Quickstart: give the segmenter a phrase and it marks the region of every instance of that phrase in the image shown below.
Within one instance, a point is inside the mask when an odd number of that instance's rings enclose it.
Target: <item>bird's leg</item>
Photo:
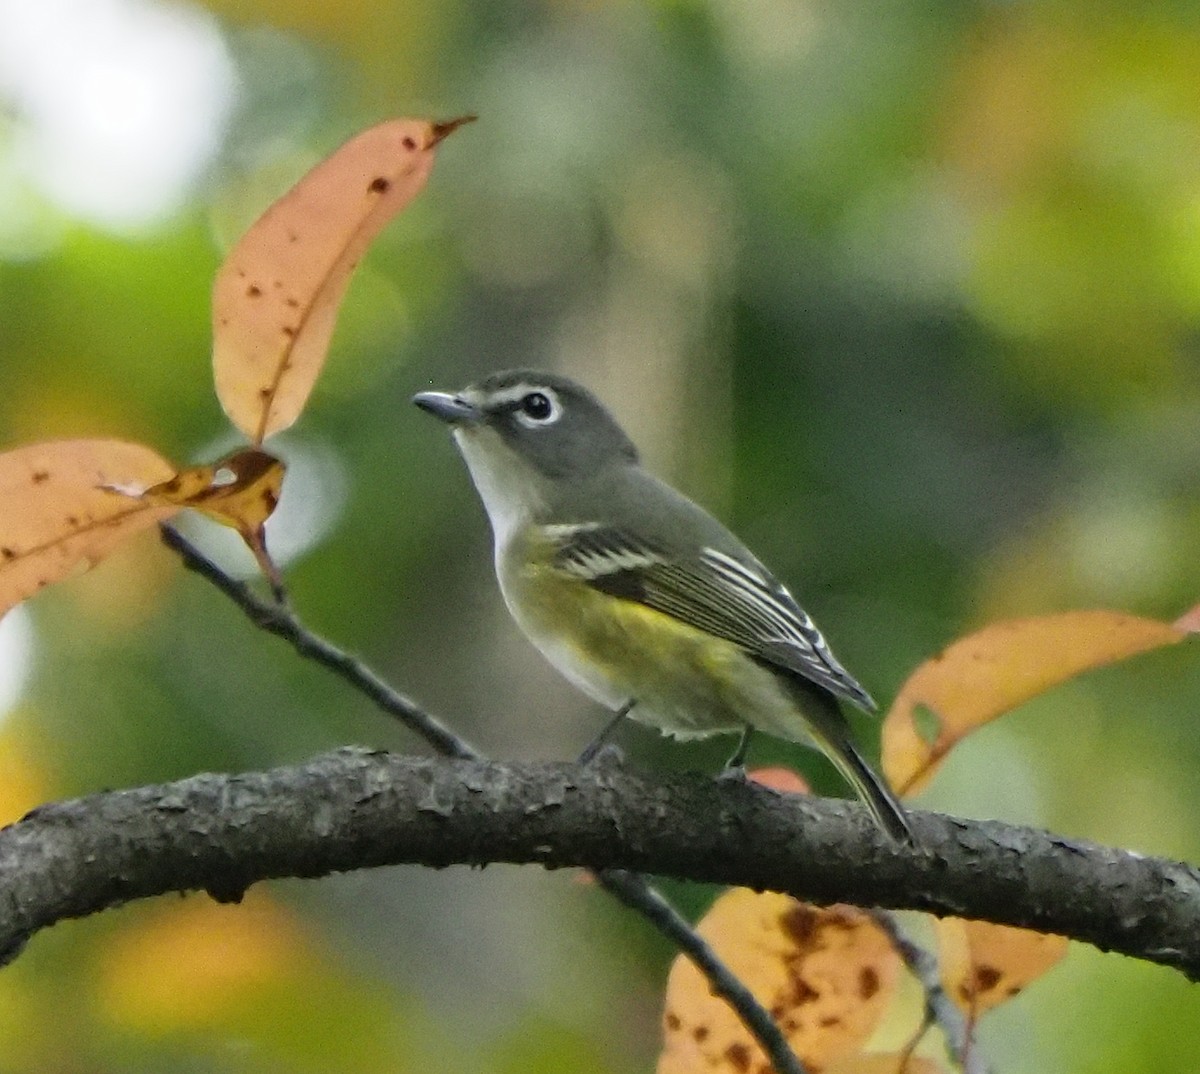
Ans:
[[[588,745],[581,754],[577,763],[581,766],[586,766],[592,761],[610,736],[629,713],[635,705],[634,699],[630,699],[619,708],[611,719]]]
[[[734,752],[727,762],[721,774],[722,778],[744,778],[744,766],[754,729],[750,724],[746,724],[742,732],[737,746]]]

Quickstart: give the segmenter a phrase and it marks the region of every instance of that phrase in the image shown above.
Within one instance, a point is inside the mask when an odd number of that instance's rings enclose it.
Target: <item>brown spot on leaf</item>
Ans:
[[[725,1054],[731,1065],[738,1071],[745,1072],[750,1069],[751,1056],[748,1047],[741,1043],[734,1043],[727,1048]]]
[[[0,547],[0,557],[7,561],[15,558],[17,554],[13,548],[5,546],[6,547]]]
[[[859,976],[859,994],[861,999],[865,1001],[870,999],[879,992],[880,982],[878,973],[872,966],[864,966],[861,970]]]
[[[705,1025],[698,1025],[693,1029],[692,1036],[697,1043],[702,1043],[709,1035],[709,1028]]]
[[[789,1004],[794,1007],[802,1006],[820,999],[820,992],[814,988],[801,975],[795,974],[791,978],[792,989],[788,997]]]
[[[415,150],[417,147],[415,140],[410,136],[405,136],[402,140],[402,146],[408,150]]]
[[[294,338],[296,334],[297,330],[294,326],[284,325],[282,327],[282,331],[285,336],[289,338]]]
[[[846,931],[858,927],[855,919],[845,912],[834,910],[827,910],[821,923],[821,927]]]
[[[1001,971],[992,966],[980,965],[975,970],[970,986],[974,995],[988,992],[994,989],[1002,977]]]
[[[37,470],[32,475],[33,484],[42,484],[48,480],[49,480],[50,474],[44,470]]]
[[[372,193],[381,194],[386,193],[391,184],[387,177],[379,176],[372,180],[368,187],[368,192]]]
[[[838,1016],[828,1015],[819,1019],[819,1025],[823,1028],[831,1028],[840,1024],[841,1020]]]
[[[262,291],[259,286],[252,284],[247,288],[246,293],[247,297],[252,298],[257,298],[262,295]]]
[[[298,299],[290,296],[285,299],[285,304],[290,308],[298,308],[300,304]]]
[[[817,911],[809,907],[798,904],[789,909],[780,919],[780,925],[787,935],[801,948],[808,947],[819,927]]]
[[[680,1028],[681,1022],[678,1016],[673,1011],[667,1011],[664,1016],[664,1024],[668,1030],[675,1031]]]

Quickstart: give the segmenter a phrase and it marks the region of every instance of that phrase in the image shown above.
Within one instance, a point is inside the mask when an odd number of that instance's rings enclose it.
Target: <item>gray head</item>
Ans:
[[[498,536],[512,521],[543,512],[556,491],[560,494],[608,467],[635,464],[638,458],[636,448],[604,406],[584,387],[559,374],[526,370],[515,370],[493,374],[457,393],[423,392],[414,396],[413,403],[450,425]]]
[[[485,425],[542,473],[559,479],[586,472],[607,462],[637,462],[637,449],[597,398],[583,386],[557,373],[540,373],[533,370],[514,370],[495,374],[450,396],[437,391],[423,391],[412,398],[416,405],[458,429]]]
[[[565,478],[584,475],[609,462],[637,462],[636,448],[603,405],[584,387],[562,375],[528,370],[497,372],[453,395],[434,392],[419,393],[413,400],[418,406],[468,434],[472,428],[482,426],[494,432],[511,449],[548,477]]]

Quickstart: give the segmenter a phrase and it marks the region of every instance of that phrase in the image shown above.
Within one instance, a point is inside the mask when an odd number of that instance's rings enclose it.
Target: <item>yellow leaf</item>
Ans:
[[[267,553],[264,525],[277,506],[286,465],[272,454],[256,449],[242,449],[213,464],[184,469],[168,480],[146,490],[143,496],[150,501],[195,509],[238,531],[278,593],[282,593],[282,583],[277,569]]]
[[[779,1024],[795,1053],[809,1069],[822,1068],[835,1057],[855,1052],[872,1033],[893,996],[900,960],[887,936],[867,914],[850,906],[816,908],[779,894],[733,889],[720,896],[698,926],[698,931]],[[706,978],[681,955],[672,966],[667,985],[664,1018],[664,1048],[657,1067],[658,1074],[690,1074],[699,1070],[737,1073],[770,1069],[766,1057],[728,1004],[713,995]]]
[[[928,1058],[891,1054],[867,1053],[852,1056],[836,1060],[822,1070],[820,1074],[943,1074],[943,1068]]]
[[[174,468],[148,447],[116,440],[62,440],[30,445],[0,454],[0,614],[45,586],[99,562],[127,537],[171,516],[179,508],[136,499],[141,490],[169,477]]]
[[[214,375],[218,397],[231,421],[257,444],[291,425],[301,413],[324,362],[342,298],[358,261],[383,227],[421,191],[432,168],[436,144],[472,116],[441,123],[408,119],[389,120],[358,135],[309,172],[254,223],[230,253],[216,277],[213,294]]]
[[[956,642],[918,668],[905,683],[883,722],[881,765],[890,785],[900,794],[914,794],[925,788],[948,751],[970,732],[1028,700],[1081,673],[1162,646],[1174,644],[1189,636],[1184,628],[1103,609],[997,622]]]
[[[972,1020],[1015,995],[1058,963],[1067,952],[1068,940],[1061,936],[960,918],[944,918],[935,921],[939,944],[939,962],[943,986],[948,994]]]
[[[277,506],[285,470],[285,464],[273,455],[256,449],[244,449],[213,464],[187,468],[169,479],[147,489],[142,496],[154,502],[195,509],[234,529],[256,529],[264,523]]]
[[[38,761],[36,751],[7,721],[0,733],[0,825],[10,824],[38,805],[51,798],[53,785],[49,775]]]
[[[96,985],[99,1010],[109,1022],[143,1032],[160,1034],[218,1023],[263,989],[277,982],[286,982],[311,956],[308,939],[299,920],[263,892],[253,888],[238,907],[222,905],[198,896],[145,908],[137,922],[116,934],[107,944]]]

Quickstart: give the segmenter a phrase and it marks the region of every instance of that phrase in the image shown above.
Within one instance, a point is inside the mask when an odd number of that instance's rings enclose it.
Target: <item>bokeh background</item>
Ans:
[[[410,0],[0,0],[0,443],[98,434],[138,439],[181,461],[208,459],[235,442],[211,390],[208,289],[223,253],[245,225],[307,167],[363,126],[392,115],[481,115],[444,145],[429,188],[370,252],[347,298],[328,369],[301,423],[275,443],[292,467],[272,538],[300,612],[500,758],[572,757],[603,720],[535,657],[507,620],[492,580],[487,525],[445,432],[408,405],[409,395],[515,365],[549,366],[586,380],[610,402],[655,468],[722,515],[801,597],[854,673],[886,704],[912,667],[956,637],[995,618],[1101,605],[1170,619],[1200,595],[1200,15],[1191,3],[712,0],[489,2]],[[568,875],[494,866],[484,871],[397,869],[255,889],[241,908],[169,898],[51,929],[0,975],[0,1072],[622,1072],[652,1069],[668,950],[647,927]],[[0,810],[10,819],[39,802],[106,788],[289,762],[346,742],[420,750],[410,736],[246,621],[148,537],[90,575],[55,588],[0,622]],[[1033,823],[1158,854],[1200,860],[1200,657],[1186,645],[1084,678],[999,721],[963,745],[924,800],[935,808]],[[1003,1071],[1191,1071],[1200,1037],[1200,999],[1177,974],[1082,948],[983,1029],[984,1048]],[[629,727],[620,741],[638,764],[716,768],[728,744],[672,747]],[[756,761],[800,763],[819,788],[844,793],[821,758],[760,742]],[[250,566],[228,537],[199,522],[189,531],[239,572]],[[696,913],[712,892],[672,885],[683,906]]]

